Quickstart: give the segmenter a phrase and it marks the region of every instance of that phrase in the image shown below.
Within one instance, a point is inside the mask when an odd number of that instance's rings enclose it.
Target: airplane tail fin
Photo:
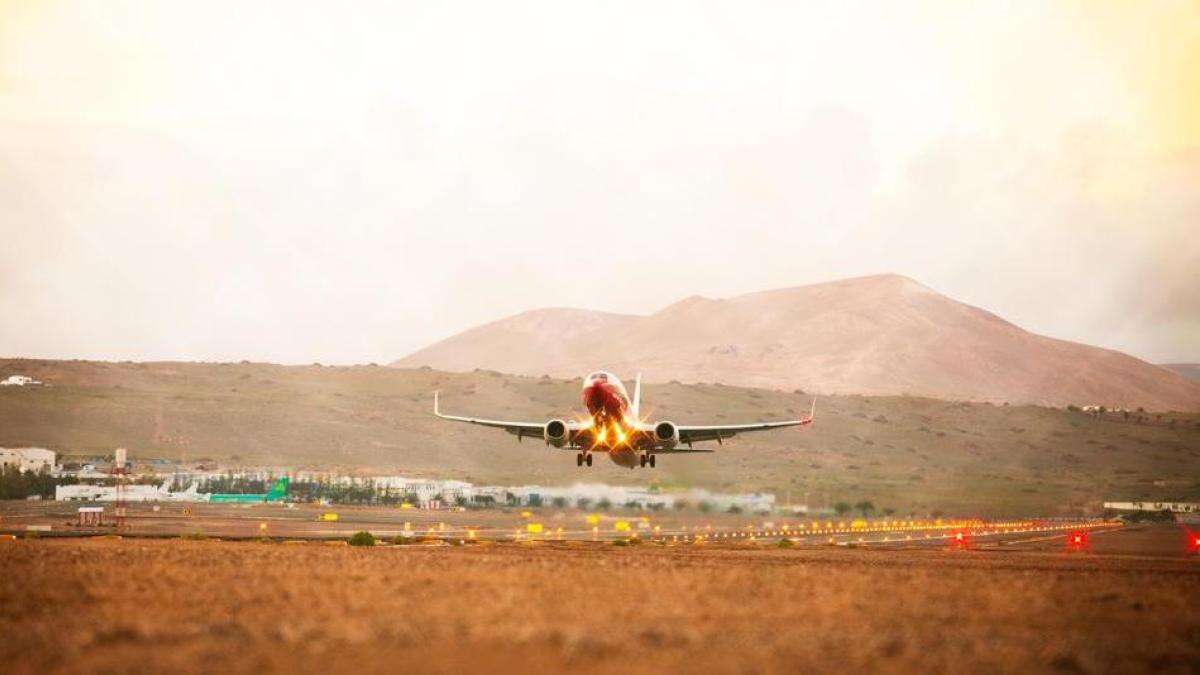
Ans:
[[[640,419],[640,402],[641,380],[641,374],[640,372],[636,374],[633,398],[631,406],[634,417]]]
[[[286,496],[287,490],[289,483],[289,478],[285,476],[281,478],[275,483],[267,494],[267,501],[276,501],[281,499]]]

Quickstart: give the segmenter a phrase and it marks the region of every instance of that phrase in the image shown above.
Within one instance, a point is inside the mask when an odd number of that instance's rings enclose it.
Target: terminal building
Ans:
[[[22,472],[31,471],[36,472],[44,470],[52,472],[55,468],[56,452],[44,448],[26,447],[24,448],[0,448],[0,467],[15,466]]]
[[[1116,511],[1149,511],[1160,512],[1165,511],[1174,513],[1189,514],[1195,513],[1200,515],[1200,503],[1178,502],[1166,502],[1135,501],[1131,502],[1104,502],[1104,509]]]
[[[645,487],[578,483],[567,486],[524,485],[520,486],[478,485],[459,480],[390,475],[349,475],[326,471],[296,470],[285,467],[259,467],[220,471],[183,470],[158,475],[164,487],[127,485],[125,495],[126,501],[205,501],[208,495],[182,491],[182,486],[217,479],[272,481],[282,476],[290,478],[293,486],[313,483],[330,486],[365,487],[375,492],[378,496],[414,500],[422,509],[455,506],[498,506],[596,508],[607,506],[619,508],[660,509],[688,507],[716,511],[740,510],[749,513],[769,513],[777,507],[775,495],[768,493],[717,493],[699,489],[663,491]],[[56,500],[111,501],[116,499],[116,487],[92,485],[71,485],[57,487]],[[78,478],[111,478],[110,474],[98,473],[89,465],[74,474]],[[172,485],[180,492],[168,492]]]

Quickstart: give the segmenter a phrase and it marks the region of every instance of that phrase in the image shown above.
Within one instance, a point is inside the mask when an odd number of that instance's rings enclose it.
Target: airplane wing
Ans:
[[[542,422],[528,422],[495,420],[444,414],[440,412],[439,399],[439,393],[435,391],[434,402],[434,413],[437,417],[448,420],[502,429],[520,438],[527,437],[543,438],[546,423]],[[569,420],[566,424],[569,432],[577,431],[581,426],[577,423]]]
[[[815,398],[810,415],[805,418],[772,422],[767,422],[733,425],[715,425],[707,426],[685,425],[677,425],[679,435],[681,443],[690,445],[692,443],[711,440],[719,441],[743,433],[794,426],[806,426],[812,424],[815,416]]]

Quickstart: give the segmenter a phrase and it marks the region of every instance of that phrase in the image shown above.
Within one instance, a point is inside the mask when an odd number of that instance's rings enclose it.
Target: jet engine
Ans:
[[[547,444],[555,447],[560,448],[567,444],[569,440],[569,434],[567,426],[563,420],[556,419],[547,422],[544,428],[544,438]]]
[[[665,449],[670,449],[679,444],[680,440],[678,427],[673,423],[669,421],[664,421],[656,424],[654,428],[654,434],[655,440],[658,446]]]

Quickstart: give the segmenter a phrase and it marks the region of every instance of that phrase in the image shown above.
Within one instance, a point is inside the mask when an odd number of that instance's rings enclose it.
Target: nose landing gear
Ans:
[[[593,458],[592,453],[588,452],[587,453],[581,452],[577,454],[577,466],[582,466],[585,464],[590,467],[593,465]]]

